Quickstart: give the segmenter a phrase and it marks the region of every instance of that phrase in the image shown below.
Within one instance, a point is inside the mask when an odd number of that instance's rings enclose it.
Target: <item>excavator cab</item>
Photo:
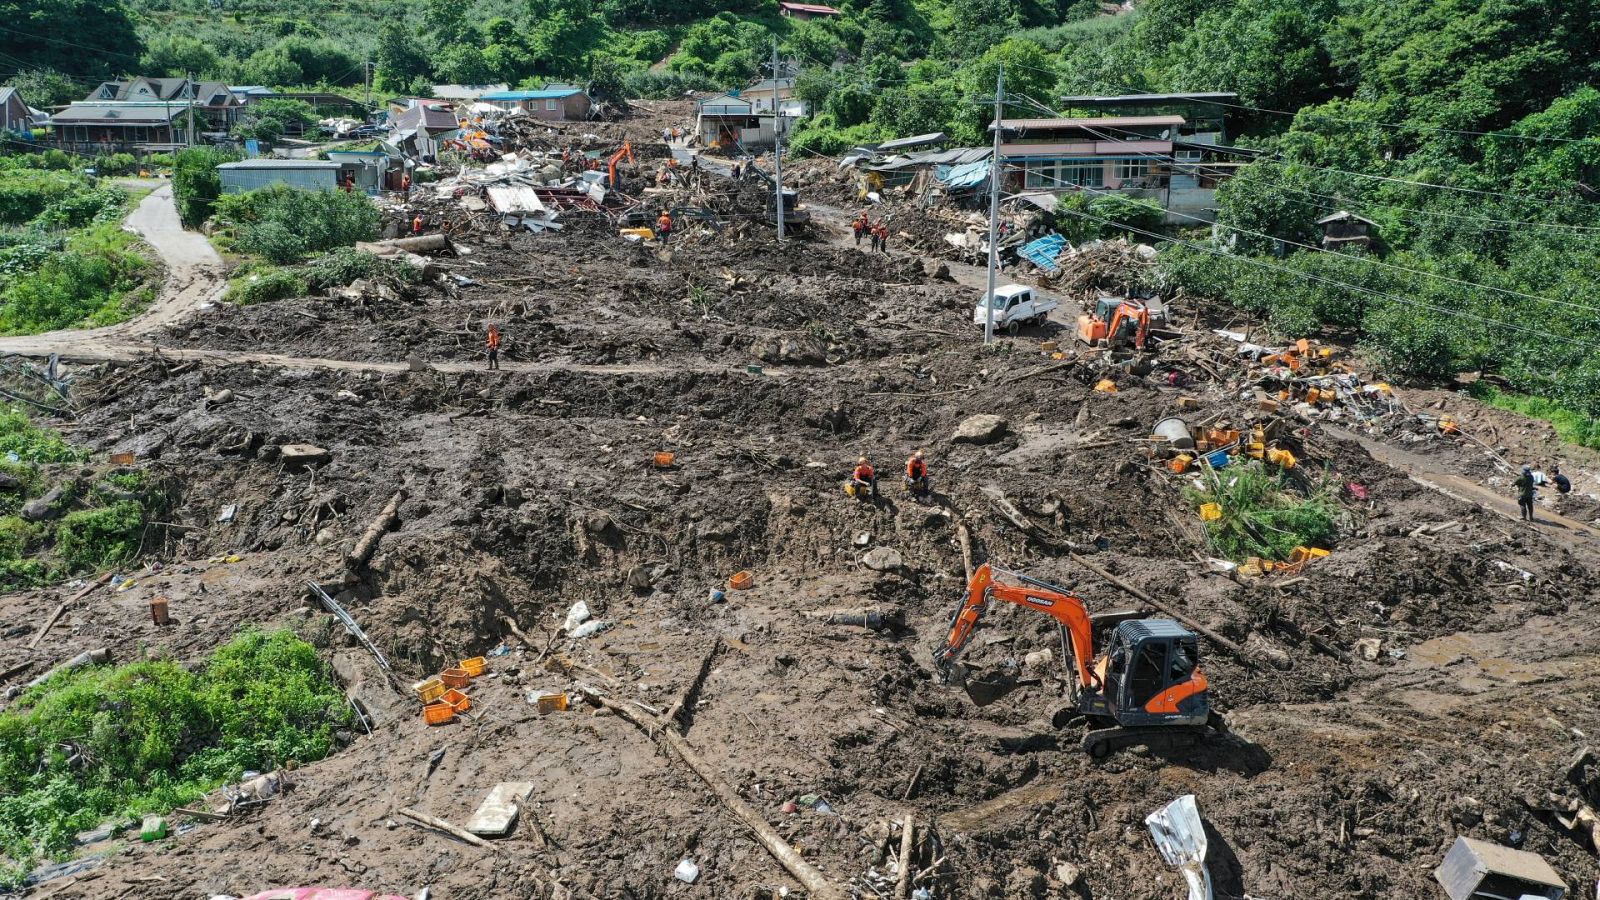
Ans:
[[[1113,349],[1128,347],[1143,350],[1147,341],[1150,324],[1149,306],[1141,300],[1101,295],[1097,300],[1093,312],[1078,316],[1078,340],[1090,346],[1106,346]]]
[[[1123,727],[1206,724],[1210,715],[1206,677],[1200,672],[1197,635],[1171,620],[1142,619],[1122,622],[1115,629],[1103,661],[1102,690],[1097,694],[1084,694],[1080,709],[1086,714],[1110,717]]]

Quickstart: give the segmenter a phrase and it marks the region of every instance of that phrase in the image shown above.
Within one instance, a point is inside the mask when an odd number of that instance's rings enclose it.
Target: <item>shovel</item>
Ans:
[[[1205,862],[1207,851],[1207,839],[1194,795],[1182,795],[1162,809],[1148,815],[1145,820],[1157,847],[1167,862],[1179,869],[1189,886],[1189,900],[1213,900],[1212,884]]]

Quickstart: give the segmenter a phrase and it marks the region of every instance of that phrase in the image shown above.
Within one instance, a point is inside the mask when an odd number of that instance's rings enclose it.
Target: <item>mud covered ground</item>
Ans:
[[[707,240],[665,252],[576,228],[561,234],[487,238],[442,266],[471,280],[359,305],[323,298],[208,311],[163,335],[163,344],[417,365],[406,374],[166,362],[78,370],[72,439],[98,453],[131,452],[179,491],[161,569],[127,592],[91,594],[29,653],[38,623],[71,588],[0,597],[5,621],[32,625],[0,637],[0,671],[108,645],[121,660],[152,652],[195,660],[248,624],[286,624],[321,645],[375,722],[333,757],[297,769],[295,790],[241,819],[203,824],[164,842],[111,844],[100,866],[38,888],[51,897],[207,898],[305,882],[443,898],[794,897],[799,887],[689,770],[629,722],[582,707],[541,717],[525,695],[587,685],[623,702],[670,708],[710,653],[710,672],[687,718],[686,740],[829,879],[859,898],[893,893],[892,820],[916,817],[918,884],[939,897],[1177,899],[1183,882],[1156,854],[1142,817],[1192,791],[1208,823],[1218,897],[1433,897],[1432,869],[1458,833],[1542,852],[1580,895],[1600,874],[1593,853],[1546,812],[1548,793],[1569,794],[1568,764],[1596,730],[1595,547],[1581,534],[1551,534],[1429,489],[1316,423],[1299,423],[1300,478],[1333,486],[1343,508],[1336,552],[1295,579],[1237,580],[1213,571],[1184,482],[1140,454],[1151,423],[1177,406],[1161,375],[1116,375],[1117,394],[1092,391],[1102,372],[1049,359],[1028,333],[981,353],[970,322],[971,295],[904,253],[887,259],[819,243]],[[1055,668],[1027,672],[1023,687],[981,709],[935,678],[930,657],[963,590],[962,524],[982,560],[1076,589],[1096,611],[1139,604],[1066,556],[1072,549],[1247,649],[1243,659],[1202,640],[1205,668],[1233,733],[1184,752],[1129,751],[1095,763],[1077,749],[1081,731],[1051,727],[1066,692]],[[516,833],[488,852],[408,822],[405,806],[462,824],[494,783],[508,779],[536,784]],[[505,647],[473,689],[473,718],[429,729],[403,687],[446,664]],[[1058,642],[1048,619],[1009,607],[991,612],[967,656],[975,667],[1003,667]],[[395,666],[397,690],[308,596],[307,579],[329,584]],[[409,496],[370,566],[346,580],[340,558],[401,486]],[[1236,383],[1189,386],[1205,414],[1245,426],[1262,414]],[[506,369],[446,375],[427,363],[477,361],[485,321],[506,334]],[[938,497],[918,505],[893,486],[901,461],[927,447]],[[881,631],[822,624],[802,614],[837,608],[898,611],[904,625]],[[840,482],[861,453],[889,477],[876,504],[848,501]],[[1005,433],[990,444],[952,443],[957,423],[978,412],[1005,417]],[[582,599],[609,628],[581,641],[559,635],[569,606]],[[303,442],[330,450],[325,466],[287,468],[276,448]],[[146,609],[155,592],[167,595],[177,625],[156,629]],[[742,569],[756,584],[714,603],[708,593]],[[901,566],[877,572],[862,563],[875,547],[897,551]],[[1001,494],[1030,521],[1026,533],[994,510]],[[703,870],[691,887],[671,875],[685,857]],[[1356,651],[1362,638],[1380,641],[1373,660]]]

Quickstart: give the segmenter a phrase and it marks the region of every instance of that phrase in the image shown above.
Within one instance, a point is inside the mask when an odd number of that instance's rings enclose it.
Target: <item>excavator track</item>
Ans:
[[[1116,751],[1135,746],[1145,746],[1156,751],[1193,749],[1208,737],[1220,734],[1208,725],[1182,726],[1163,725],[1139,727],[1114,727],[1092,730],[1086,733],[1082,742],[1082,749],[1094,759],[1104,759]]]

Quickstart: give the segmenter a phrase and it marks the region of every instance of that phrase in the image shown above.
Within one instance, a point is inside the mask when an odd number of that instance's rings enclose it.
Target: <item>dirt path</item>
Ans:
[[[128,339],[149,335],[194,311],[202,303],[215,302],[225,285],[223,260],[200,233],[185,231],[179,221],[170,185],[163,185],[145,197],[125,221],[125,227],[141,236],[157,252],[167,269],[166,280],[155,302],[136,317],[124,323],[95,329],[66,329],[34,335],[0,338],[0,354],[41,357],[56,354],[68,360],[125,361],[137,358],[154,348]]]
[[[1340,428],[1329,428],[1331,432],[1358,442],[1376,460],[1406,473],[1411,479],[1424,486],[1462,501],[1480,506],[1511,520],[1520,521],[1520,510],[1514,498],[1495,491],[1455,472],[1449,471],[1441,461],[1410,452],[1393,445],[1368,439]],[[1557,530],[1572,537],[1600,543],[1600,531],[1591,526],[1544,509],[1536,509],[1535,525]]]

